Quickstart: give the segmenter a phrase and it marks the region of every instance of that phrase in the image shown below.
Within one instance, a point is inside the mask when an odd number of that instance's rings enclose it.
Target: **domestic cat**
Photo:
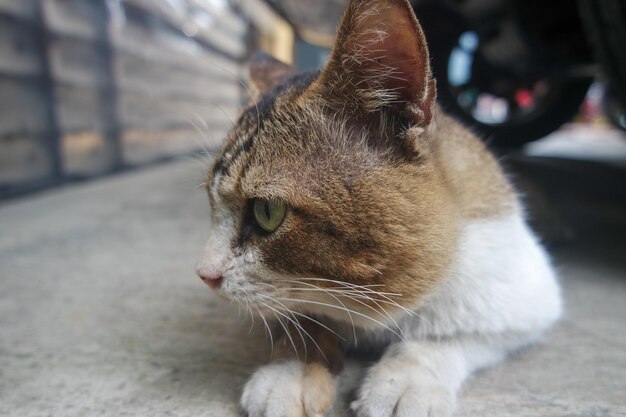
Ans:
[[[438,106],[425,37],[407,0],[351,0],[341,22],[329,63],[319,72],[295,74],[292,68],[266,55],[257,55],[250,64],[251,79],[259,93],[239,118],[207,177],[213,232],[196,269],[201,278],[224,297],[241,303],[262,316],[269,331],[274,323],[283,330],[281,337],[272,331],[273,360],[256,371],[242,390],[241,405],[249,417],[320,417],[332,407],[345,350],[355,348],[384,348],[383,356],[368,370],[351,406],[358,417],[424,416],[441,417],[453,415],[460,385],[474,371],[500,361],[510,352],[533,341],[561,315],[560,293],[549,259],[524,221],[524,211],[515,192],[493,156],[471,132],[450,118]]]

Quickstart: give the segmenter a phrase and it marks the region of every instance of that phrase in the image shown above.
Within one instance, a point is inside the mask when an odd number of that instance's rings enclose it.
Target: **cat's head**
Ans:
[[[435,91],[424,35],[406,0],[353,0],[344,14],[330,61],[321,72],[294,75],[290,67],[267,56],[259,55],[251,61],[251,79],[260,92],[242,114],[209,173],[207,186],[212,213],[212,232],[197,269],[200,276],[225,297],[250,304],[265,313],[286,308],[302,312],[324,314],[340,320],[355,320],[365,326],[386,319],[384,310],[392,315],[407,307],[414,307],[439,279],[450,261],[456,230],[454,209],[438,166]],[[344,309],[354,310],[351,317]]]

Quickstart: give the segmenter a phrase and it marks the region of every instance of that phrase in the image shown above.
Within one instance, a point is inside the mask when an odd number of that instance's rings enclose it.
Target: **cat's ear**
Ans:
[[[262,93],[270,90],[277,86],[282,81],[289,76],[294,73],[293,67],[280,61],[265,53],[261,52],[256,52],[251,58],[249,62],[249,71],[250,79],[253,85],[258,91]]]
[[[363,111],[369,112],[388,107],[398,110],[402,115],[418,125],[425,126],[430,123],[436,96],[436,89],[429,63],[429,56],[425,36],[407,0],[351,0],[338,28],[337,39],[330,59],[318,80],[321,91],[331,102],[336,101],[339,105],[353,104]]]

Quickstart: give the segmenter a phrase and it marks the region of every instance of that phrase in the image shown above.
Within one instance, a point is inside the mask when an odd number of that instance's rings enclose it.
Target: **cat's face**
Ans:
[[[289,77],[287,66],[262,56],[252,66],[252,78],[263,90],[240,117],[209,174],[207,186],[212,213],[212,233],[198,268],[199,274],[223,296],[249,304],[265,314],[286,309],[327,315],[337,319],[371,326],[406,307],[414,307],[440,278],[450,261],[456,226],[452,206],[436,161],[433,94],[423,37],[407,3],[378,1],[377,15],[352,5],[344,17],[337,44],[329,65],[321,73]],[[380,56],[380,48],[389,48],[388,41],[409,49]],[[391,28],[380,14],[391,14],[401,22]],[[356,67],[346,59],[355,59],[356,50],[361,63]],[[408,86],[399,83],[405,70],[407,78]],[[374,55],[367,57],[362,47],[370,48]],[[394,27],[404,28],[395,34]]]

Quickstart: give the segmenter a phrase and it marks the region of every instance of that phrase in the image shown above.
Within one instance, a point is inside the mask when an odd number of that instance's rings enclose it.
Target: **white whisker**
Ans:
[[[302,317],[315,323],[322,327],[336,336],[344,341],[348,340],[324,324],[317,320],[307,315],[290,309],[283,303],[268,295],[263,294],[259,294],[259,295],[268,299],[275,303],[280,305],[286,311],[292,314]]]
[[[353,331],[353,335],[355,343],[355,345],[358,345],[357,335],[356,334],[356,330],[353,318],[349,310],[341,300],[340,300],[330,292],[327,292],[328,294],[341,304],[348,313],[352,327]],[[285,280],[283,281],[288,282],[295,283],[301,285],[307,285],[314,288],[319,290],[320,288],[308,283],[291,280]]]
[[[279,300],[283,300],[287,301],[304,303],[318,305],[332,308],[340,310],[349,311],[354,314],[362,317],[372,321],[376,323],[385,328],[397,336],[404,341],[403,336],[385,324],[365,314],[349,309],[331,304],[316,301],[300,299],[290,298],[276,298]]]
[[[396,321],[380,304],[378,300],[363,294],[355,294],[348,290],[330,290],[321,288],[305,283],[299,283],[296,281],[289,281],[301,284],[311,285],[314,288],[291,288],[288,290],[301,291],[321,291],[329,294],[330,295],[345,307],[345,305],[336,297],[331,293],[333,292],[337,294],[348,298],[366,307],[380,315],[389,319],[402,334],[402,329]],[[364,298],[375,303],[379,310],[356,298],[359,297]],[[356,333],[355,336],[355,346],[356,344]]]
[[[248,301],[246,299],[246,307],[250,315],[251,320],[251,324],[248,334],[251,334],[254,324],[254,315],[252,310],[250,306]]]
[[[351,295],[347,292],[337,291],[340,296],[345,296],[353,301],[358,303],[380,315],[389,319],[395,325],[399,332],[402,332],[402,330],[396,321],[378,302],[378,301],[370,297],[365,296],[366,299],[370,300],[375,303],[378,308],[380,308],[380,311],[374,307],[356,298],[358,296]],[[294,288],[294,290],[306,290],[304,289],[300,289]],[[329,291],[323,290],[325,292]]]
[[[279,323],[284,330],[286,335],[288,338],[293,348],[297,358],[299,359],[299,354],[294,341],[289,332],[287,327],[282,321],[276,314],[274,311],[274,314]]]
[[[315,281],[330,282],[341,285],[343,288],[347,287],[355,291],[363,293],[375,294],[386,300],[390,303],[396,306],[401,309],[410,316],[414,316],[415,313],[390,298],[391,297],[402,297],[402,294],[385,292],[374,290],[368,287],[379,286],[384,286],[384,284],[371,284],[366,286],[362,285],[355,284],[343,281],[335,280],[324,278],[306,277],[304,278],[298,278],[299,281]]]
[[[307,355],[307,351],[306,342],[303,335],[300,330],[300,329],[304,330],[299,323],[279,310],[274,308],[266,303],[260,302],[262,305],[271,310],[275,313],[273,314],[279,314],[290,322],[293,323],[301,338],[302,339],[305,356],[305,359]],[[295,345],[294,348],[295,350]]]
[[[312,342],[317,348],[326,361],[330,364],[330,362],[319,345],[317,343],[313,337],[306,331],[293,315],[296,314],[304,317],[326,328],[330,331],[337,334],[324,325],[317,321],[307,316],[293,311],[284,306],[284,304],[269,296],[265,296],[274,302],[283,306],[286,312],[292,316],[292,318],[287,317],[281,312],[273,308],[265,303],[261,302],[264,306],[272,310],[274,314],[278,313],[284,316],[294,324],[302,339],[306,357],[307,353],[306,342],[302,336],[300,330],[306,334]],[[336,336],[340,337],[339,335]],[[297,356],[297,350],[296,353]]]
[[[270,326],[268,325],[267,321],[263,315],[262,315],[257,306],[257,313],[261,316],[261,320],[262,318],[266,330],[271,342],[271,356],[273,356],[274,344],[273,338]]]

